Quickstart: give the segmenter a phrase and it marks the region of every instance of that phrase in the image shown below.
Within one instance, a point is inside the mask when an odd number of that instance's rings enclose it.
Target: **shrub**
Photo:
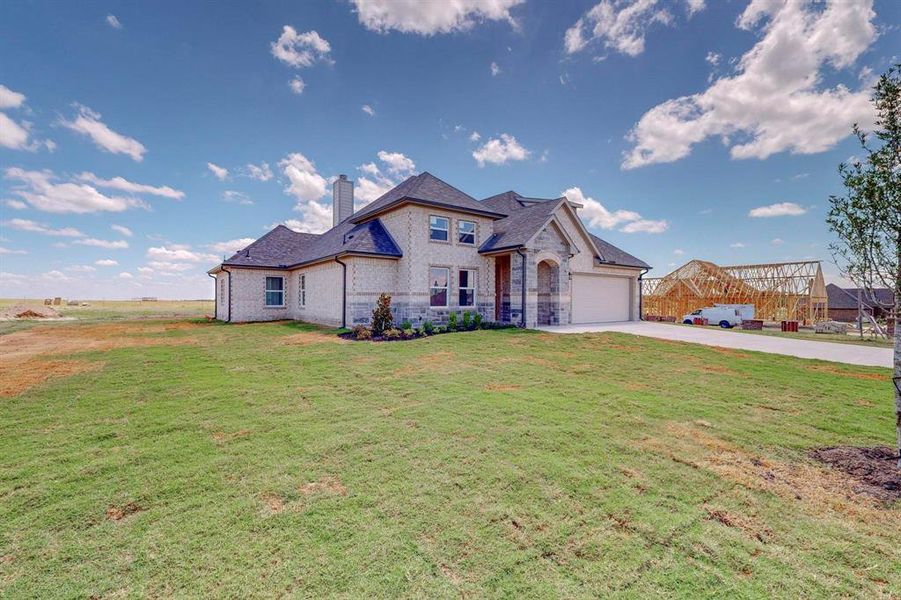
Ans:
[[[400,330],[395,328],[391,328],[384,332],[384,337],[387,339],[399,339],[402,335]]]
[[[471,329],[471,313],[468,311],[464,311],[462,315],[462,327],[465,331]]]
[[[481,314],[479,313],[475,313],[473,317],[473,322],[475,329],[480,329],[482,326],[482,322],[483,318]]]
[[[450,331],[457,331],[457,316],[456,312],[451,312],[448,317],[447,329]]]
[[[368,340],[372,338],[372,333],[369,328],[364,325],[357,325],[353,328],[352,332],[356,340]]]
[[[390,306],[391,298],[390,294],[382,293],[378,299],[376,307],[373,311],[371,325],[373,334],[380,335],[387,330],[393,328],[393,317]]]
[[[412,329],[412,322],[408,319],[409,320],[405,320],[400,324],[399,329],[404,330],[408,330]]]
[[[433,323],[429,320],[422,323],[422,330],[425,335],[432,335],[435,331],[435,327]]]
[[[408,327],[408,328],[403,329],[403,335],[408,338],[415,337],[416,333],[417,332],[413,329]]]

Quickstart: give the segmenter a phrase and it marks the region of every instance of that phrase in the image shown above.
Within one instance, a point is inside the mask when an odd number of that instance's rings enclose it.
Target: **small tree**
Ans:
[[[894,320],[894,368],[893,377],[896,424],[899,452],[898,465],[901,469],[901,328],[898,323],[901,306],[901,64],[896,64],[881,76],[874,88],[873,101],[877,116],[873,133],[878,142],[877,147],[870,144],[870,136],[854,126],[855,133],[866,157],[838,167],[848,195],[830,197],[830,209],[827,222],[840,241],[830,247],[847,277],[872,295],[873,287],[887,287],[894,291],[894,309],[889,318]]]
[[[371,328],[374,335],[378,336],[382,335],[385,331],[393,328],[393,317],[390,306],[391,302],[391,295],[382,292],[379,297],[375,308],[372,313]]]

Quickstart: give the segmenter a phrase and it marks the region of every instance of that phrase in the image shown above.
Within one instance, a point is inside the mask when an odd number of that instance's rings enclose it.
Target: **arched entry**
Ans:
[[[537,319],[538,325],[559,325],[560,311],[560,271],[559,264],[551,259],[546,259],[539,262],[537,266],[537,284],[538,289],[537,308]]]

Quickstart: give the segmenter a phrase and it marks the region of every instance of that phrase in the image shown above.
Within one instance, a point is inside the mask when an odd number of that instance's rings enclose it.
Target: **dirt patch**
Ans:
[[[349,342],[336,335],[327,335],[317,332],[302,332],[300,333],[292,334],[284,337],[282,343],[286,345],[293,345],[304,346],[322,343],[344,344]]]
[[[509,384],[492,383],[488,384],[484,387],[485,391],[500,392],[509,392],[521,390],[521,386],[517,385]]]
[[[280,513],[284,510],[285,506],[284,502],[281,497],[275,494],[267,494],[262,497],[262,500],[269,514],[276,514]]]
[[[735,350],[730,348],[715,346],[710,346],[709,349],[716,353],[728,356],[732,358],[747,359],[752,358],[752,355],[748,353]]]
[[[134,502],[130,502],[121,506],[112,505],[107,509],[106,514],[107,519],[114,521],[120,521],[136,513],[146,510]]]
[[[212,432],[212,439],[218,443],[223,443],[227,442],[250,435],[250,430],[243,429],[238,431],[229,433],[221,431]]]
[[[896,450],[885,446],[867,447],[840,446],[821,448],[809,452],[810,457],[850,476],[856,483],[854,491],[871,495],[887,503],[891,503],[901,499],[901,470],[897,465],[898,455]]]
[[[58,319],[63,316],[56,310],[50,306],[42,305],[35,305],[17,304],[0,311],[0,321],[19,319]]]
[[[191,323],[176,324],[137,323],[108,324],[65,327],[42,327],[0,336],[0,398],[16,395],[51,378],[69,375],[102,367],[102,363],[70,360],[56,361],[49,358],[55,355],[94,351],[107,351],[120,348],[148,346],[194,344],[195,340],[187,337],[144,337],[148,333],[163,333],[177,329],[189,329],[203,326]]]
[[[748,516],[729,512],[722,509],[715,509],[707,508],[707,519],[718,522],[728,527],[739,529],[752,538],[762,543],[766,543],[772,539],[773,533],[771,529]]]
[[[826,365],[811,365],[803,367],[808,371],[831,374],[843,377],[863,380],[884,381],[890,381],[890,375],[878,373],[862,373],[849,371]]]
[[[325,476],[316,481],[303,484],[299,489],[300,493],[306,496],[318,494],[336,495],[345,496],[347,493],[347,489],[337,478],[330,476]]]

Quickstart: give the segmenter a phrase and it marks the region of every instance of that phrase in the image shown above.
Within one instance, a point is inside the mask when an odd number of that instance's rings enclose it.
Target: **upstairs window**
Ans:
[[[459,270],[459,283],[458,287],[459,297],[459,306],[464,307],[475,306],[476,270]]]
[[[444,217],[434,216],[430,216],[430,240],[437,241],[449,241],[449,219]]]
[[[298,296],[299,306],[304,307],[306,304],[306,293],[305,274],[301,274],[299,280],[299,292]]]
[[[449,268],[432,267],[430,270],[430,307],[448,307],[449,285]]]
[[[458,223],[458,243],[462,244],[473,245],[475,244],[476,223],[471,221],[466,221],[460,220]]]
[[[270,307],[282,307],[285,305],[284,300],[284,277],[266,277],[265,288],[265,306]]]

